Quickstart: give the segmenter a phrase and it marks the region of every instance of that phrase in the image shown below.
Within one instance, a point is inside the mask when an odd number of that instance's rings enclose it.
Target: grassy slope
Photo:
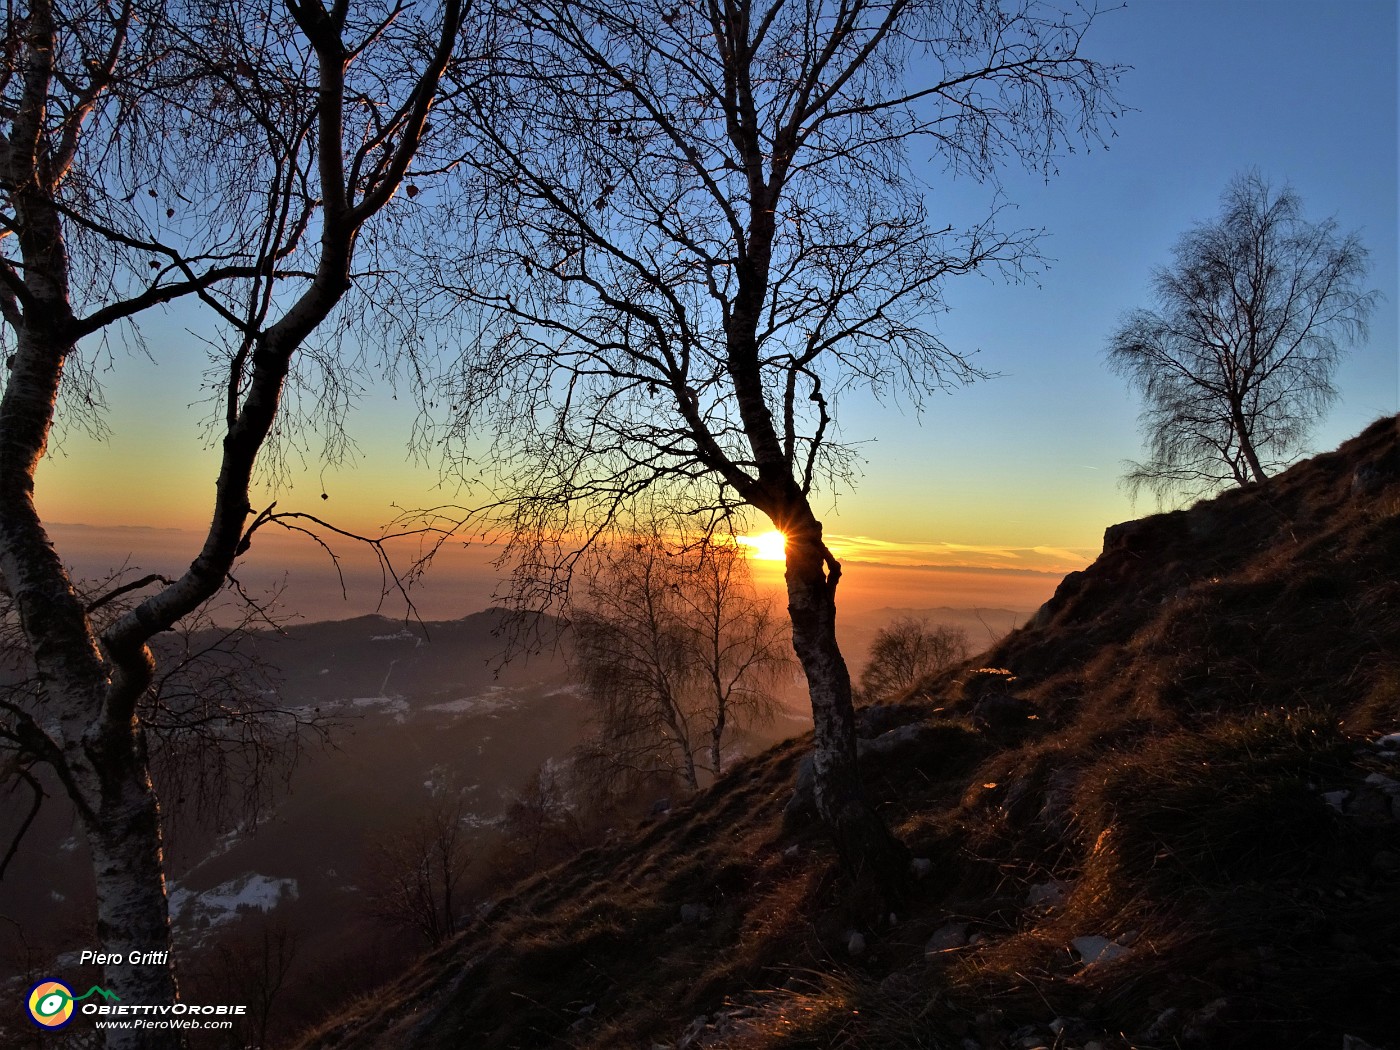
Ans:
[[[1306,461],[1262,487],[1110,529],[1099,561],[1067,579],[1035,621],[971,664],[922,685],[879,725],[909,724],[864,766],[876,799],[916,855],[933,860],[895,924],[872,928],[843,905],[843,876],[816,828],[782,818],[806,741],[792,741],[745,763],[693,802],[514,890],[454,943],[308,1039],[307,1047],[631,1048],[1026,1047],[1337,1047],[1346,1033],[1381,1047],[1393,1029],[1389,1000],[1400,979],[1400,804],[1364,778],[1378,772],[1400,778],[1400,759],[1370,742],[1400,724],[1400,435],[1390,418],[1330,454]],[[1084,934],[1114,939],[1128,948],[1115,960],[1087,966],[1069,945]],[[954,921],[973,942],[926,955],[926,941]],[[848,950],[852,930],[863,929],[865,951]],[[1064,888],[1057,904],[1043,899],[1052,879]],[[1346,790],[1341,814],[1322,795]]]

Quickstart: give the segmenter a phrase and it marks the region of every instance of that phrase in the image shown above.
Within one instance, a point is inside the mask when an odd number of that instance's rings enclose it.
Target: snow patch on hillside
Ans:
[[[172,882],[169,900],[170,919],[194,926],[217,926],[232,920],[241,912],[254,910],[269,912],[284,900],[295,900],[299,894],[297,880],[289,878],[276,878],[255,873],[250,873],[222,883],[204,892],[188,890]]]
[[[418,636],[405,627],[394,633],[386,634],[374,635],[370,637],[370,641],[378,642],[395,641],[414,641],[418,640]]]
[[[486,692],[449,701],[428,705],[424,710],[456,715],[487,715],[517,707],[522,699],[522,690],[517,687],[492,686]]]

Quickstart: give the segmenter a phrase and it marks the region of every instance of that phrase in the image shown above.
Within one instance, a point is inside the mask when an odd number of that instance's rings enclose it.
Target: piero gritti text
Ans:
[[[128,965],[149,965],[153,966],[164,965],[168,962],[169,952],[165,950],[154,950],[148,951],[134,950],[124,954],[120,952],[100,952],[84,949],[80,954],[79,965],[119,965],[124,963]]]

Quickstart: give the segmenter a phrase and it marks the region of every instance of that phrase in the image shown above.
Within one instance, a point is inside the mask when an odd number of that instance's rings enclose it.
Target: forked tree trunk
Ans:
[[[1261,484],[1267,480],[1267,476],[1257,455],[1241,405],[1237,402],[1231,404],[1232,420],[1242,453],[1249,467],[1254,483]]]
[[[110,679],[85,610],[39,518],[33,499],[35,470],[44,453],[66,359],[74,351],[66,330],[73,319],[68,300],[66,259],[55,209],[26,201],[26,250],[34,263],[27,277],[38,301],[20,326],[0,411],[0,579],[14,604],[31,647],[40,686],[44,725],[19,711],[14,714],[37,755],[51,762],[76,807],[91,847],[99,905],[96,950],[122,956],[122,964],[103,967],[103,986],[130,1004],[169,1004],[176,1000],[157,808],[136,723],[128,706],[110,704]],[[107,1047],[176,1047],[183,1042],[175,1031],[108,1031]],[[159,963],[132,966],[125,961],[132,951],[161,954]]]
[[[822,525],[808,511],[799,522],[784,521],[787,536],[786,581],[794,648],[808,682],[814,725],[813,753],[815,802],[818,814],[834,840],[845,869],[855,883],[858,904],[872,917],[880,920],[900,903],[907,888],[910,855],[867,801],[859,775],[854,710],[850,675],[836,638],[836,591],[841,567],[822,542]]]

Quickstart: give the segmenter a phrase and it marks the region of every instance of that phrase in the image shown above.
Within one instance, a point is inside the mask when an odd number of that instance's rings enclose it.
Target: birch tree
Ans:
[[[1256,170],[1236,176],[1223,195],[1220,217],[1192,228],[1174,247],[1172,263],[1153,274],[1154,309],[1129,312],[1109,340],[1108,362],[1145,400],[1140,422],[1150,451],[1146,462],[1131,464],[1126,480],[1130,490],[1147,488],[1163,499],[1175,492],[1197,497],[1229,484],[1244,486],[1261,482],[1300,452],[1309,430],[1337,396],[1331,381],[1345,348],[1363,339],[1379,293],[1361,287],[1368,269],[1367,252],[1356,233],[1341,233],[1336,220],[1307,221],[1300,196],[1289,187],[1275,190]]]
[[[961,661],[971,654],[966,632],[960,628],[943,624],[930,625],[927,619],[906,616],[897,618],[879,629],[870,647],[866,665],[861,674],[859,691],[863,700],[873,702],[910,689],[927,676]]]
[[[488,325],[468,356],[471,369],[452,392],[461,437],[487,418],[507,434],[492,450],[490,484],[505,500],[524,600],[549,600],[565,583],[577,551],[645,489],[663,490],[675,504],[718,511],[752,508],[786,536],[786,583],[794,649],[807,678],[814,718],[817,807],[849,867],[897,883],[904,856],[864,797],[857,772],[850,676],[834,631],[841,564],[823,539],[818,487],[852,475],[854,459],[837,438],[838,401],[856,386],[914,401],[979,375],[968,352],[940,341],[933,324],[947,279],[987,269],[1017,275],[1036,258],[1034,231],[1007,228],[994,190],[985,213],[969,222],[930,213],[927,172],[994,183],[1006,162],[1049,174],[1062,151],[1097,139],[1111,114],[1116,71],[1085,56],[1081,45],[1097,11],[1038,2],[754,0],[526,0],[513,8],[516,36],[498,93],[458,112],[492,158],[490,190],[502,220],[483,232],[458,296],[487,312]]]
[[[252,512],[249,490],[261,451],[279,422],[282,396],[307,347],[327,360],[337,344],[313,338],[353,286],[358,239],[394,200],[420,150],[438,85],[461,39],[464,0],[449,0],[417,13],[398,3],[292,0],[269,7],[222,0],[176,7],[154,0],[61,4],[30,0],[5,8],[5,50],[0,62],[0,301],[8,360],[0,409],[0,584],[14,606],[38,678],[35,692],[0,706],[0,733],[51,768],[74,806],[94,858],[100,947],[124,961],[105,967],[103,982],[133,1004],[165,1004],[177,997],[172,966],[129,966],[128,952],[169,949],[159,807],[148,774],[147,735],[138,706],[158,675],[150,641],[188,617],[225,585],[230,569],[276,512]],[[205,538],[184,572],[173,580],[150,576],[123,586],[132,607],[104,627],[93,614],[111,595],[85,602],[73,585],[34,502],[54,426],[101,405],[91,366],[95,348],[128,337],[145,311],[187,296],[197,296],[230,335],[220,369],[219,462]],[[109,1032],[110,1046],[174,1046],[178,1033]],[[155,486],[136,463],[132,484]]]
[[[602,780],[676,778],[690,791],[699,790],[702,772],[716,779],[723,769],[723,751],[736,728],[770,720],[775,709],[774,688],[789,665],[790,642],[767,602],[755,595],[743,556],[733,544],[669,542],[660,533],[629,538],[598,554],[578,613],[571,619],[575,660],[593,715],[594,739],[583,746],[584,765]]]

